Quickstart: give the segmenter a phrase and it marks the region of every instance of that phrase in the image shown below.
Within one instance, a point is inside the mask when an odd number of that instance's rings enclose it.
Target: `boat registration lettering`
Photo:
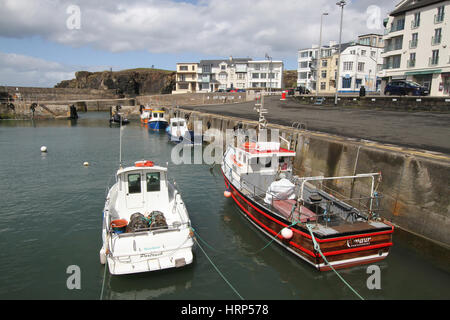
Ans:
[[[140,257],[143,258],[155,257],[163,255],[162,254],[162,252],[157,252],[155,253],[151,253],[141,254]]]
[[[363,238],[359,238],[351,239],[347,240],[347,247],[351,248],[352,247],[356,247],[369,245],[371,240],[371,237],[365,237]]]

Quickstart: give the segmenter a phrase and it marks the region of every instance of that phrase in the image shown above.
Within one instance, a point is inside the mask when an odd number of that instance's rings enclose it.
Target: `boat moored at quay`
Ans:
[[[250,141],[248,137],[241,138],[242,143],[234,142],[226,147],[221,167],[226,187],[225,196],[233,199],[243,216],[247,219],[261,232],[271,238],[284,248],[320,271],[343,268],[372,263],[386,258],[392,245],[393,226],[379,215],[379,206],[380,196],[377,191],[381,178],[381,173],[371,173],[337,177],[299,177],[293,174],[293,160],[296,152],[289,150],[290,143],[286,140],[287,148],[281,147],[282,137],[279,142],[257,141]],[[342,181],[345,180],[370,183],[369,194],[355,198],[343,195],[331,189],[333,181]],[[259,129],[265,128],[266,122],[260,111],[260,122]]]

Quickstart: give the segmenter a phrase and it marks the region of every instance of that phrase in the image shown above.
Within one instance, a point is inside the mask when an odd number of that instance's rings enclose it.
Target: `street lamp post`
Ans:
[[[272,57],[270,56],[266,53],[265,56],[265,58],[270,60],[269,67],[269,74],[268,72],[269,78],[269,95],[271,95],[272,89],[271,91],[272,87],[272,80],[271,76],[272,70]]]
[[[319,69],[320,65],[320,61],[322,54],[321,55],[322,43],[322,26],[323,16],[328,15],[328,13],[322,13],[321,17],[320,28],[319,48],[318,54],[318,58],[317,62],[318,64],[316,70],[316,96],[317,98],[319,88],[318,83],[319,75],[317,72]]]
[[[338,2],[335,4],[341,7],[340,32],[339,39],[339,46],[338,63],[338,67],[335,82],[336,89],[335,96],[335,106],[337,105],[338,99],[338,91],[340,74],[341,56],[341,45],[342,33],[343,13],[344,7],[346,4],[346,0],[342,0]]]

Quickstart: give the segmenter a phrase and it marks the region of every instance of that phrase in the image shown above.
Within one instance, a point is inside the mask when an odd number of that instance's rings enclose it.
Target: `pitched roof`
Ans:
[[[400,15],[406,12],[430,5],[441,2],[443,2],[446,0],[407,0],[401,5],[390,13],[390,16],[395,16]]]

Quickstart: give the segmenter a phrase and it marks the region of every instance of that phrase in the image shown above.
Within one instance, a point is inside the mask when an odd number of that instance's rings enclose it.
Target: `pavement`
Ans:
[[[394,111],[323,106],[315,105],[304,105],[296,102],[288,97],[286,101],[280,101],[280,96],[266,96],[264,100],[264,108],[269,111],[265,116],[269,123],[290,126],[295,122],[302,122],[308,130],[323,132],[356,139],[370,140],[386,144],[392,144],[400,146],[450,154],[450,114],[446,113]],[[184,109],[235,117],[258,121],[258,113],[254,111],[255,101],[222,105],[180,106]]]

